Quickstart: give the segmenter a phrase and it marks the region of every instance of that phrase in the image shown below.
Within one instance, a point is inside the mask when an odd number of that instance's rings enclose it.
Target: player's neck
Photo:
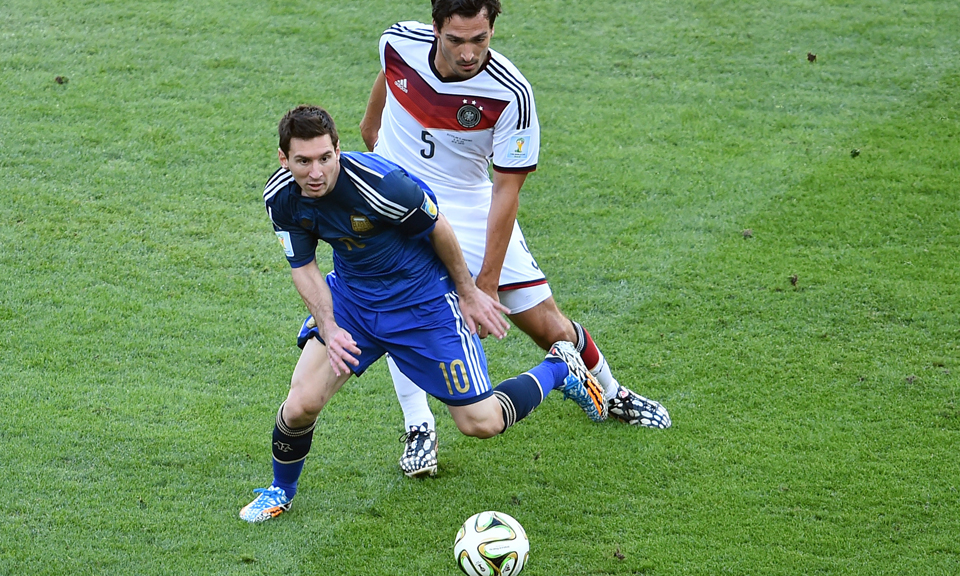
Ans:
[[[432,70],[437,77],[443,81],[455,81],[459,80],[444,60],[440,52],[438,45],[438,41],[435,41],[430,53],[430,61]]]

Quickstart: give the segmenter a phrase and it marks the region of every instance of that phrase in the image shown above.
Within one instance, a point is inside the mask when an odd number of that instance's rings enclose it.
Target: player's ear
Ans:
[[[287,158],[282,149],[278,148],[278,152],[279,160],[280,163],[283,168],[288,169],[288,162]]]

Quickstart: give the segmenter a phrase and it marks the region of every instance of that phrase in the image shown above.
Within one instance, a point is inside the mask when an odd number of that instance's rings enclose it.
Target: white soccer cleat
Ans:
[[[406,476],[413,478],[427,475],[432,476],[436,474],[438,462],[438,447],[436,430],[428,428],[427,422],[425,422],[419,426],[411,426],[408,432],[401,435],[400,440],[405,443],[405,449],[399,461],[399,466]]]
[[[611,417],[631,425],[643,426],[651,428],[664,429],[669,428],[672,423],[668,412],[660,403],[647,399],[620,385],[614,397],[608,401],[608,410]]]

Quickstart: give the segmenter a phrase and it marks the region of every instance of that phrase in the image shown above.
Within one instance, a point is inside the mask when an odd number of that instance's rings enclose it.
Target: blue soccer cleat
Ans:
[[[262,522],[276,517],[288,510],[291,506],[292,500],[287,497],[284,490],[275,486],[271,486],[267,488],[255,489],[254,492],[259,493],[256,499],[241,509],[240,514],[240,518],[248,522],[255,523]]]
[[[607,418],[608,406],[604,398],[604,392],[596,377],[591,374],[583,362],[574,345],[566,341],[560,341],[553,344],[548,353],[546,358],[556,358],[568,365],[569,373],[560,389],[562,390],[565,399],[573,399],[589,417],[592,421],[601,422]]]

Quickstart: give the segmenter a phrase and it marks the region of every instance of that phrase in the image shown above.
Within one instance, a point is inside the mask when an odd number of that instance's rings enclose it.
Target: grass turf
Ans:
[[[540,168],[524,186],[520,212],[526,235],[565,312],[588,326],[621,380],[670,408],[675,427],[665,433],[588,423],[572,405],[552,398],[505,436],[482,442],[460,436],[438,404],[442,472],[432,481],[409,482],[396,469],[401,417],[382,365],[345,387],[323,414],[294,510],[272,524],[247,527],[235,514],[269,478],[268,430],[296,359],[291,337],[304,313],[262,209],[259,190],[276,163],[274,124],[284,111],[301,102],[321,103],[339,120],[343,149],[360,149],[358,123],[377,67],[376,38],[394,20],[429,18],[426,2],[305,3],[65,2],[11,0],[0,11],[0,244],[0,391],[4,417],[0,423],[0,574],[158,574],[455,573],[451,541],[462,519],[481,509],[501,509],[522,521],[533,542],[529,574],[954,574],[960,571],[957,375],[960,135],[960,8],[948,2],[553,2],[507,2],[492,46],[511,57],[534,85],[544,137]],[[495,380],[535,363],[541,354],[515,330],[503,343],[487,345]]]

